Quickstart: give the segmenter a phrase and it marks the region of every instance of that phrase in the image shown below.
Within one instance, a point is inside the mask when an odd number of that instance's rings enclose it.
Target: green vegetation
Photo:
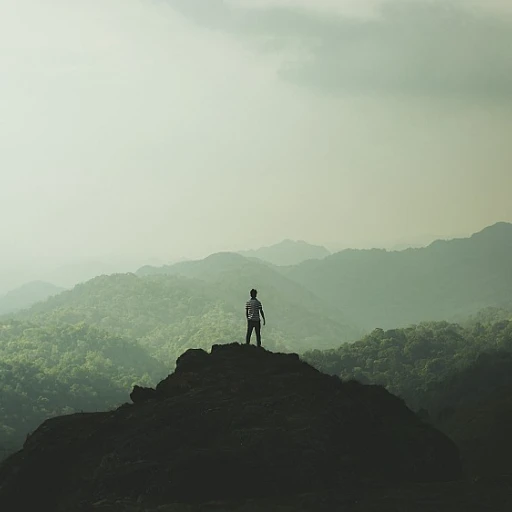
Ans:
[[[245,336],[244,306],[254,282],[260,283],[263,290],[261,297],[268,319],[268,325],[264,330],[264,344],[269,349],[301,352],[311,347],[332,348],[345,341],[357,339],[362,332],[344,322],[342,313],[327,305],[308,291],[290,281],[265,264],[251,261],[235,254],[219,254],[198,262],[192,262],[161,269],[142,269],[138,275],[126,274],[99,277],[80,285],[30,309],[18,317],[44,324],[48,322],[73,324],[82,321],[108,331],[137,340],[155,357],[172,368],[177,357],[186,349],[192,347],[209,348],[212,344],[243,340]]]
[[[55,326],[43,326],[21,321],[4,321],[0,326],[0,447],[18,445],[24,440],[26,434],[33,430],[45,419],[52,416],[83,410],[105,410],[126,401],[134,384],[145,385],[153,384],[167,374],[166,368],[135,343],[117,336],[111,335],[84,324]]]
[[[156,357],[172,368],[177,357],[186,349],[197,344],[204,346],[227,339],[234,323],[233,315],[220,300],[199,282],[178,277],[162,278],[140,278],[133,274],[117,274],[110,276],[101,276],[36,306],[20,316],[40,323],[71,324],[82,322],[127,338],[136,339]]]
[[[425,323],[407,328],[390,330],[377,329],[356,343],[344,345],[335,350],[323,351],[307,351],[303,358],[324,372],[339,376],[343,379],[355,379],[363,382],[381,384],[393,393],[401,397],[415,410],[424,406],[425,394],[431,386],[470,366],[482,352],[500,350],[512,352],[512,321],[505,320],[494,324],[475,323],[466,327],[445,322]]]

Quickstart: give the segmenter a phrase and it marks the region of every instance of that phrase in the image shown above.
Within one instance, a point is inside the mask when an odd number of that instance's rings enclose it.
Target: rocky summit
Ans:
[[[200,510],[207,504],[231,503],[230,510],[261,501],[261,510],[288,510],[274,504],[291,496],[353,496],[354,490],[376,485],[393,488],[397,485],[452,485],[444,483],[461,478],[461,466],[457,449],[447,437],[420,419],[399,399],[380,387],[348,382],[321,373],[292,354],[270,353],[266,349],[236,344],[213,346],[210,354],[202,350],[188,350],[178,359],[175,371],[153,389],[135,387],[130,396],[133,402],[110,412],[73,414],[48,420],[28,437],[21,451],[13,455],[0,466],[0,509],[8,511],[88,511],[92,510],[171,511]],[[311,510],[322,508],[316,501]],[[350,498],[354,508],[358,501]]]

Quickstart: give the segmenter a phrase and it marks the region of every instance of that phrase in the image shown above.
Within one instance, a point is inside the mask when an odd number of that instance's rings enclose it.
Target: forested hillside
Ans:
[[[512,301],[510,294],[512,287],[512,224],[500,223],[475,234],[470,238],[435,242],[426,248],[405,250],[400,252],[390,252],[383,250],[347,250],[317,261],[313,260],[280,270],[290,279],[309,289],[319,297],[335,305],[354,323],[367,329],[402,327],[415,323],[432,320],[447,320],[466,317],[488,306],[510,305]]]
[[[464,327],[446,322],[428,323],[408,328],[385,331],[378,329],[354,344],[348,344],[333,351],[312,351],[305,354],[304,359],[323,371],[340,376],[343,380],[356,379],[361,382],[380,384],[399,396],[426,421],[445,432],[459,447],[467,474],[474,476],[497,476],[510,475],[510,460],[512,456],[512,439],[509,434],[512,417],[512,313],[504,310],[487,310],[475,316],[483,321],[487,319],[489,323],[482,323],[473,319]],[[493,321],[497,315],[501,320]]]
[[[359,341],[352,344],[346,344],[335,350],[322,351],[316,350],[306,352],[303,358],[324,372],[339,376],[343,379],[354,379],[383,385],[391,392],[405,399],[409,406],[417,410],[425,405],[425,393],[435,384],[469,367],[482,352],[499,350],[512,352],[512,321],[504,320],[498,323],[486,324],[477,323],[466,327],[445,322],[424,323],[406,328],[387,330],[377,329]]]
[[[154,275],[175,275],[201,280],[216,296],[221,298],[243,317],[243,309],[250,289],[256,287],[260,292],[259,297],[263,303],[269,322],[269,326],[276,327],[284,332],[281,346],[300,352],[311,347],[334,347],[344,342],[354,340],[361,336],[362,332],[335,304],[331,304],[321,299],[309,290],[284,276],[272,265],[249,259],[233,253],[219,253],[198,261],[182,262],[171,266],[161,267],[146,267],[139,270],[137,274],[141,276]]]
[[[104,410],[126,401],[133,384],[153,383],[167,374],[169,370],[158,361],[152,358],[137,343],[86,325],[38,325],[30,322],[10,320],[0,322],[0,447],[18,445],[24,440],[26,434],[33,430],[45,419],[52,416],[83,410]]]
[[[226,272],[221,270],[225,263],[223,254],[205,260],[204,264],[211,264],[219,270],[202,272],[203,261],[190,264],[190,276],[157,274],[149,275],[120,274],[95,278],[32,308],[18,317],[42,323],[57,322],[74,324],[83,321],[91,325],[137,340],[154,356],[172,368],[177,357],[186,349],[193,347],[209,348],[212,344],[245,339],[244,305],[253,282],[261,283],[263,291],[261,298],[267,313],[268,324],[264,331],[265,346],[270,349],[301,352],[312,347],[329,348],[358,337],[360,331],[345,324],[340,313],[326,306],[310,292],[291,282],[263,264],[256,268],[249,260],[237,255],[227,255],[239,259],[241,264]],[[171,268],[187,269],[189,264],[181,264]]]

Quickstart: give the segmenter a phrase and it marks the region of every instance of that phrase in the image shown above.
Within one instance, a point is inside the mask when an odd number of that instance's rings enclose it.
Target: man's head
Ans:
[[[250,294],[251,298],[256,298],[257,296],[257,290],[255,289],[251,289]]]

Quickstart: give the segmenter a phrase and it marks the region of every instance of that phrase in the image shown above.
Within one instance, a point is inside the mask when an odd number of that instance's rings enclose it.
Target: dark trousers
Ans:
[[[247,332],[246,339],[246,344],[250,344],[250,341],[253,329],[256,331],[257,345],[257,346],[261,346],[261,325],[260,321],[258,321],[248,320]]]

